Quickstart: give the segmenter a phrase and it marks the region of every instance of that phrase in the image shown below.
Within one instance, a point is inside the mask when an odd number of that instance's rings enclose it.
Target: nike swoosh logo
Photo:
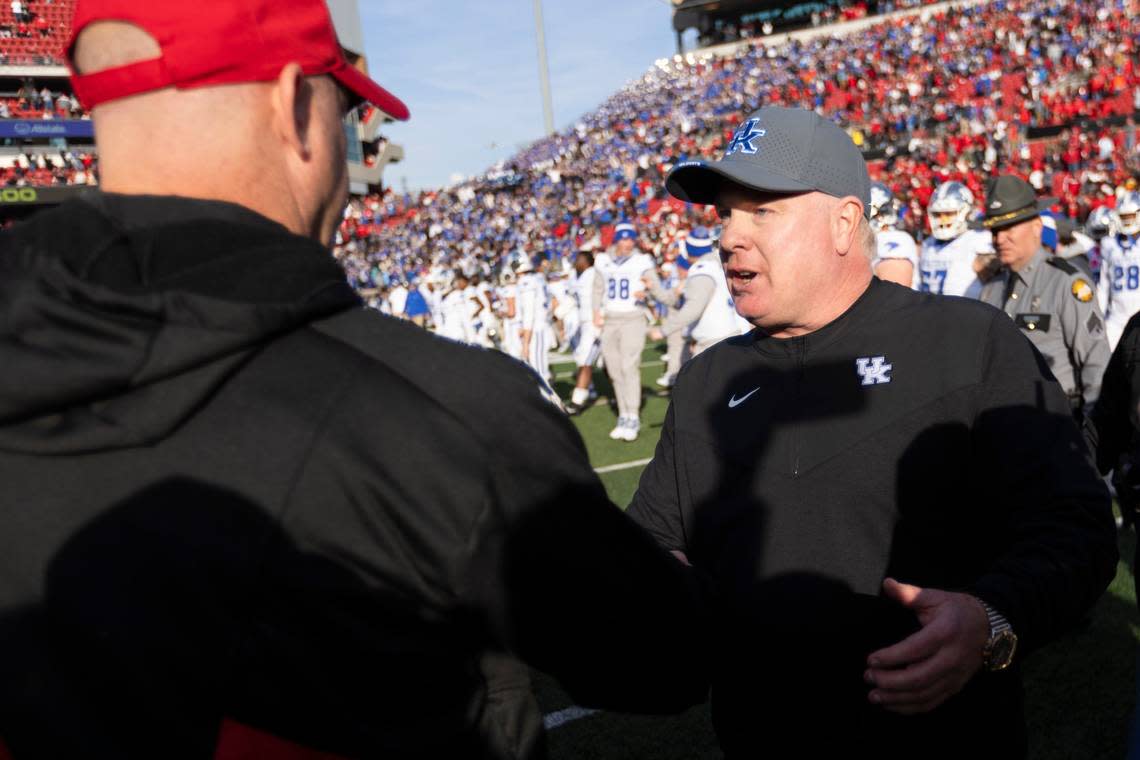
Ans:
[[[748,399],[752,395],[758,391],[761,387],[757,387],[737,400],[734,394],[727,404],[730,409],[738,406]]]

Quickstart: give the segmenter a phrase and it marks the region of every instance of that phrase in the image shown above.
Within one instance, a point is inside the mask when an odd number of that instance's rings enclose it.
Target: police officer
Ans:
[[[1097,399],[1103,374],[1110,356],[1102,314],[1095,297],[1095,290],[1088,276],[1067,260],[1050,255],[1041,245],[1042,231],[1039,203],[1032,187],[1019,177],[1004,175],[993,179],[987,188],[985,216],[980,226],[993,232],[1002,271],[982,288],[981,300],[1004,310],[1043,355],[1069,399],[1075,416],[1079,418]]]

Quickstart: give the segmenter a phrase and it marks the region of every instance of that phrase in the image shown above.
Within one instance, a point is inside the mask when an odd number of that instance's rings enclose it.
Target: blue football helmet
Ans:
[[[870,192],[870,218],[875,227],[879,229],[894,228],[899,222],[898,203],[889,187],[880,182],[876,182],[871,185]]]
[[[1111,234],[1112,234],[1115,224],[1114,213],[1107,207],[1101,206],[1092,210],[1085,221],[1085,231],[1096,240],[1099,240]]]

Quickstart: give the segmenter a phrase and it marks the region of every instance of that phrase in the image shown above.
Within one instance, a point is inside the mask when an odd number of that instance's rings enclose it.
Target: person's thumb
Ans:
[[[918,600],[923,591],[922,587],[901,583],[892,578],[887,577],[883,582],[883,590],[885,595],[908,609],[912,609],[918,606]]]

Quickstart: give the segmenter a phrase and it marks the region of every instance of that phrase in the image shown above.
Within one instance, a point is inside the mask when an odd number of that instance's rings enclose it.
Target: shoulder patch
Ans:
[[[1083,278],[1076,278],[1071,285],[1071,292],[1074,298],[1082,303],[1087,303],[1091,301],[1095,294],[1093,287],[1089,281]]]
[[[1070,275],[1074,275],[1079,273],[1079,270],[1073,265],[1064,259],[1058,256],[1051,256],[1046,259],[1046,263]]]

